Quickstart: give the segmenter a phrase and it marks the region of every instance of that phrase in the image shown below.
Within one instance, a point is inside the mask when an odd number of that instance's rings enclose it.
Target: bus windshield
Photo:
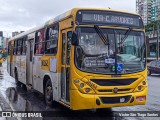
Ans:
[[[124,41],[124,39],[126,31],[128,30],[116,29],[101,28],[101,30],[106,38],[108,39],[109,45],[105,45],[103,41],[98,34],[94,27],[79,27],[76,29],[78,34],[79,44],[76,48],[75,57],[75,61],[76,65],[80,70],[93,73],[112,74],[121,74],[138,72],[144,70],[146,65],[146,57],[146,53],[144,37],[144,32],[131,30],[128,34]]]

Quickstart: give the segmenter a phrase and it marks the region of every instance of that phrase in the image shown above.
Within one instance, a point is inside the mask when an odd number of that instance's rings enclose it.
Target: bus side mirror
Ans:
[[[78,38],[76,33],[74,31],[72,34],[71,43],[72,45],[77,46],[78,46]]]

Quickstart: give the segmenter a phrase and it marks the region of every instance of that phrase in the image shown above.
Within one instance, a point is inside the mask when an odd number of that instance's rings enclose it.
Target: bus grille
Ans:
[[[115,104],[122,103],[126,103],[130,100],[131,96],[132,95],[128,96],[116,97],[100,97],[101,100],[103,104]]]
[[[131,78],[129,79],[91,79],[91,81],[101,86],[124,86],[129,85],[136,81],[138,79],[136,78]]]
[[[113,89],[108,89],[106,90],[97,90],[100,92],[113,92]],[[118,89],[118,92],[126,92],[132,90],[130,89]]]

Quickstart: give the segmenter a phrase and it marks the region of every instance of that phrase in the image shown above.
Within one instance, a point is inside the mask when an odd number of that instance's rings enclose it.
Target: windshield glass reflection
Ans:
[[[132,73],[144,70],[145,68],[145,57],[146,52],[144,38],[144,34],[143,32],[130,30],[128,33],[127,37],[125,37],[125,32],[126,34],[127,30],[115,29],[109,29],[101,28],[101,30],[106,38],[107,38],[109,43],[108,45],[104,44],[104,42],[100,37],[96,30],[94,28],[90,27],[81,27],[77,28],[77,29],[79,41],[79,46],[76,47],[76,54],[75,56],[76,66],[83,71],[98,73],[113,74],[117,73],[116,72],[115,68],[116,68],[118,73],[123,74],[128,73]],[[121,67],[121,69],[119,69],[116,67]]]

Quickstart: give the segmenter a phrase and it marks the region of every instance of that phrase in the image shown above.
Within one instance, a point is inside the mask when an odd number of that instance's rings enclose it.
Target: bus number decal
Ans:
[[[87,84],[93,88],[95,91],[97,87],[98,86],[89,80],[85,83]]]

